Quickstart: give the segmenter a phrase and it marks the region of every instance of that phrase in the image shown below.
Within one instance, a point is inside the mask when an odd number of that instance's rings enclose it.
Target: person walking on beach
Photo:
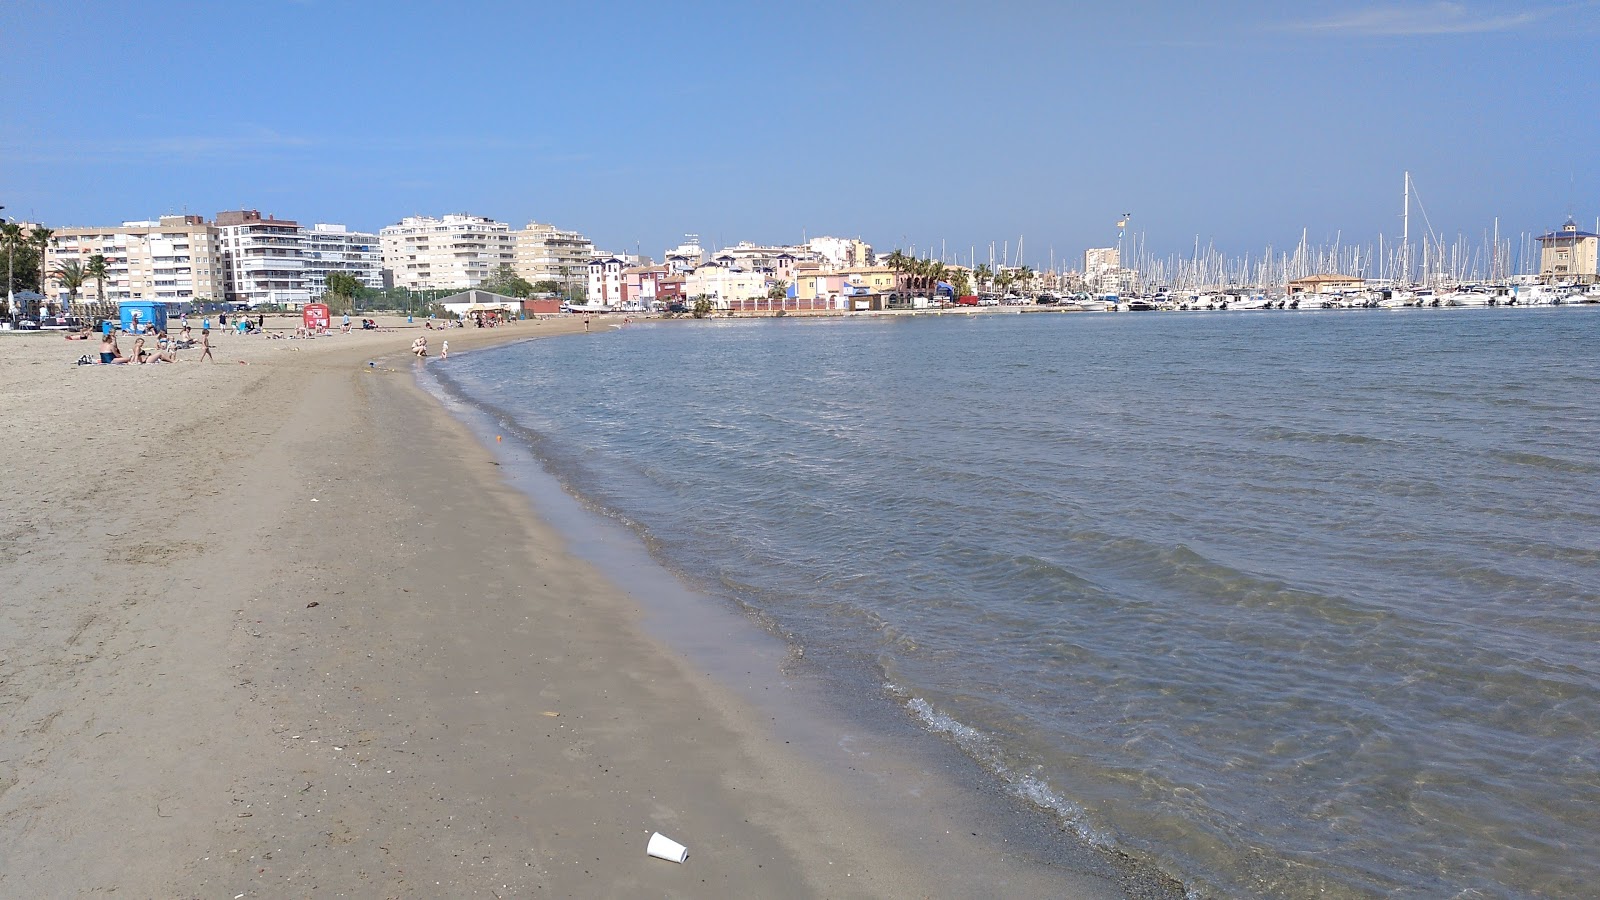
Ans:
[[[442,360],[447,359],[448,353],[448,340],[444,340],[441,346],[440,359]]]
[[[215,360],[212,354],[212,349],[209,339],[210,329],[207,327],[202,329],[202,334],[201,343],[203,350],[199,361],[211,360],[214,364]]]
[[[588,312],[584,313],[583,322],[586,333],[590,330],[590,316]]]

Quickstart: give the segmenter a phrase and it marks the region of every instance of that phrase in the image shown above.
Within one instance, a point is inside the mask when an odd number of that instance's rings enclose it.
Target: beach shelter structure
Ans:
[[[331,318],[329,308],[326,304],[318,303],[309,303],[304,306],[302,311],[304,328],[313,332],[324,330],[330,327]]]
[[[523,300],[478,289],[473,289],[468,291],[445,297],[436,302],[452,314],[465,317],[474,313],[504,314],[513,317],[523,310]]]
[[[119,303],[119,315],[120,327],[124,332],[133,333],[142,330],[147,326],[153,324],[159,332],[167,329],[167,309],[164,302],[145,300],[128,300]],[[136,319],[138,324],[134,324]]]

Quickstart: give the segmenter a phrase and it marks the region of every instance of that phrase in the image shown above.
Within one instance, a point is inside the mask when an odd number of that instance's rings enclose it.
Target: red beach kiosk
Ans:
[[[330,312],[327,304],[315,303],[304,305],[303,312],[303,324],[307,330],[314,333],[328,329],[330,325]]]

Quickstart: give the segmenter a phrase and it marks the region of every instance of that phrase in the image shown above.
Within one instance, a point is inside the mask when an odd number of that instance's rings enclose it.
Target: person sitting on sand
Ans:
[[[114,332],[107,332],[102,338],[99,349],[100,359],[101,364],[111,364],[118,361],[121,356],[120,349],[117,345]]]
[[[150,354],[144,349],[145,341],[144,337],[140,337],[135,340],[132,353],[127,361],[132,363],[141,364],[147,363],[147,358]]]

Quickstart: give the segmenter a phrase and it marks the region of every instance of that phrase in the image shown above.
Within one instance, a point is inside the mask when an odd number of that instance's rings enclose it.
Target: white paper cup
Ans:
[[[653,833],[647,845],[647,853],[651,856],[677,863],[683,863],[687,855],[687,848],[683,845],[672,840],[658,833]]]

